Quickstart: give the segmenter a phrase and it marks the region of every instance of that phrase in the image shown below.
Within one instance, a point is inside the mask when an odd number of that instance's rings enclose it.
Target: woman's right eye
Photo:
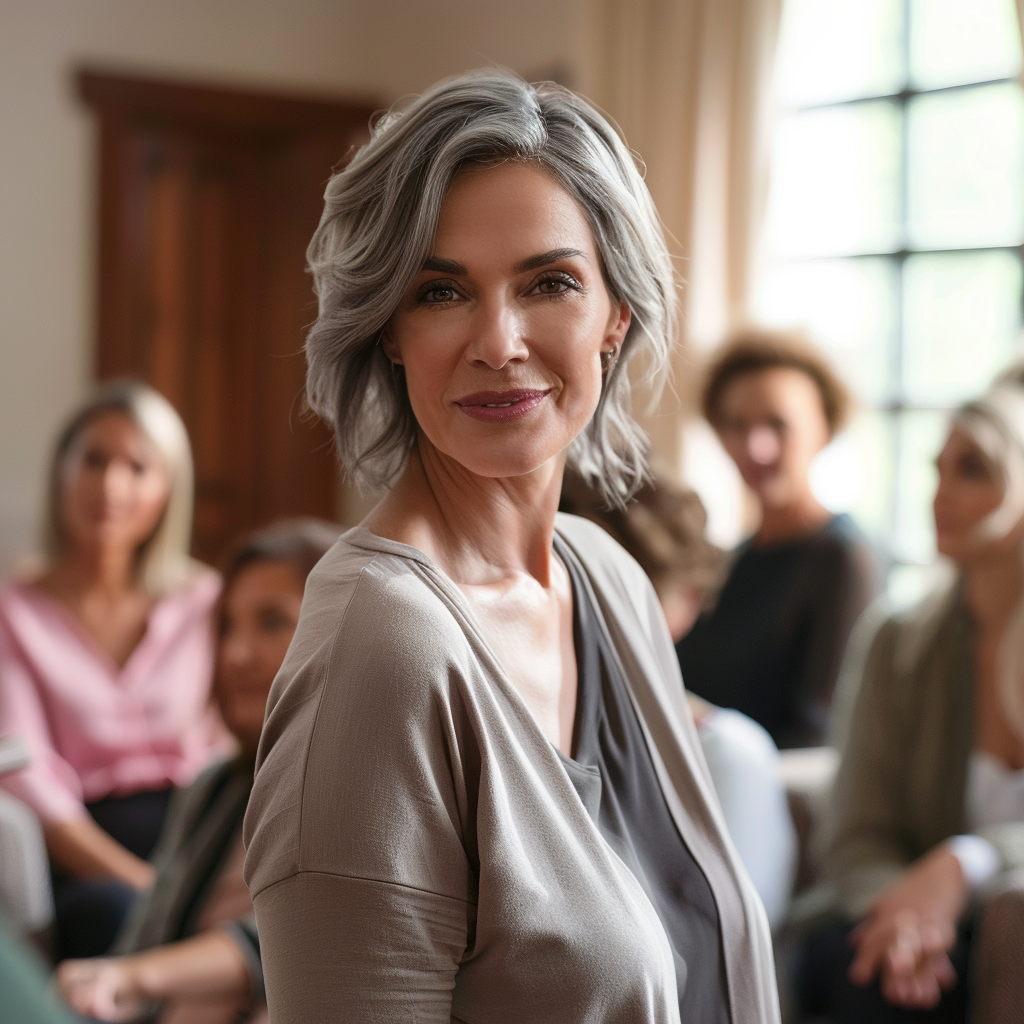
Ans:
[[[448,282],[431,282],[421,288],[417,300],[426,304],[440,305],[453,301],[459,294],[453,283]]]

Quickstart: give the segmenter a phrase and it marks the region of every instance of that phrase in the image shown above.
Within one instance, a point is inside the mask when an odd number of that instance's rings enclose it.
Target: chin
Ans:
[[[451,445],[446,454],[472,473],[485,478],[500,479],[524,476],[540,469],[560,455],[566,446],[556,444],[540,443],[528,437],[517,439],[504,439],[497,444],[493,439]]]

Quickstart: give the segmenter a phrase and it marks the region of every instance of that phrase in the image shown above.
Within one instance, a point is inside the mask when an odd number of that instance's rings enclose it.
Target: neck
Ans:
[[[135,552],[118,547],[98,546],[94,548],[74,550],[55,567],[51,575],[63,587],[78,593],[99,591],[110,596],[117,596],[136,589],[135,572]]]
[[[965,596],[968,608],[980,628],[1002,629],[1024,594],[1024,564],[1020,558],[1002,552],[986,557],[977,559],[962,566],[965,584]]]
[[[774,507],[762,504],[762,521],[754,537],[755,546],[767,547],[798,539],[814,532],[822,527],[832,518],[832,514],[815,498],[809,489],[792,502]]]
[[[552,541],[565,461],[561,458],[521,477],[495,478],[478,476],[437,450],[422,435],[394,489],[364,522],[367,527],[380,535],[411,544],[428,554],[457,584],[480,585],[495,582],[513,573],[526,572],[545,587],[551,584]]]

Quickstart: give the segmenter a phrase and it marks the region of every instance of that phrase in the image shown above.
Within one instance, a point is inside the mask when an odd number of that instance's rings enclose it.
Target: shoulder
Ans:
[[[9,658],[15,656],[14,651],[22,652],[20,656],[34,657],[34,652],[47,649],[59,638],[63,638],[72,634],[68,619],[69,614],[57,602],[31,584],[19,582],[10,584],[0,589],[0,651]]]
[[[940,580],[918,603],[903,609],[894,609],[886,598],[879,598],[869,606],[859,619],[850,638],[843,673],[847,677],[845,687],[853,693],[862,688],[879,692],[880,698],[891,702],[907,700],[911,694],[920,692],[920,674],[923,667],[936,650],[939,641],[959,643],[957,625],[961,617],[959,593],[955,577]]]
[[[385,657],[392,667],[410,660],[420,664],[434,652],[465,643],[465,635],[450,606],[440,595],[430,563],[389,551],[364,548],[342,538],[316,566],[308,578],[294,646],[310,651],[321,650],[327,642],[354,657],[372,652],[375,658]]]
[[[205,617],[213,608],[221,594],[222,580],[220,574],[203,563],[193,560],[182,583],[160,596],[156,603],[158,607],[168,607],[177,609],[186,616],[196,615]]]
[[[842,513],[835,516],[822,528],[805,541],[807,550],[815,555],[836,561],[849,566],[868,564],[874,560],[874,552],[869,541],[847,513]]]
[[[229,756],[217,759],[206,767],[188,786],[175,790],[172,796],[164,831],[164,838],[180,837],[201,814],[208,804],[211,793],[218,789],[222,783],[238,769],[237,757]],[[161,848],[166,844],[161,841]]]
[[[323,557],[308,577],[298,627],[269,697],[268,723],[311,701],[317,703],[329,683],[329,704],[342,714],[347,699],[371,700],[376,705],[391,702],[396,715],[418,703],[433,682],[447,679],[452,663],[466,659],[469,644],[451,606],[442,601],[424,565],[391,552],[364,548],[343,538]],[[408,685],[413,678],[421,685]]]

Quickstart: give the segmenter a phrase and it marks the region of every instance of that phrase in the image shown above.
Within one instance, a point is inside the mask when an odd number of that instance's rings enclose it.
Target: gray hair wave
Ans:
[[[613,504],[623,503],[645,479],[647,438],[632,416],[628,363],[645,349],[647,377],[653,379],[665,363],[676,329],[676,279],[660,221],[635,160],[614,128],[595,108],[570,90],[548,83],[532,85],[506,71],[478,70],[442,82],[403,108],[392,109],[375,125],[370,139],[327,184],[323,216],[306,252],[319,304],[319,314],[305,341],[309,406],[334,426],[338,453],[349,478],[370,489],[387,488],[401,472],[418,431],[401,370],[390,363],[379,341],[401,299],[430,254],[442,201],[454,176],[466,165],[521,161],[538,163],[551,173],[583,209],[601,256],[606,283],[614,301],[628,303],[633,317],[618,360],[607,377],[594,417],[569,448],[569,462]]]

